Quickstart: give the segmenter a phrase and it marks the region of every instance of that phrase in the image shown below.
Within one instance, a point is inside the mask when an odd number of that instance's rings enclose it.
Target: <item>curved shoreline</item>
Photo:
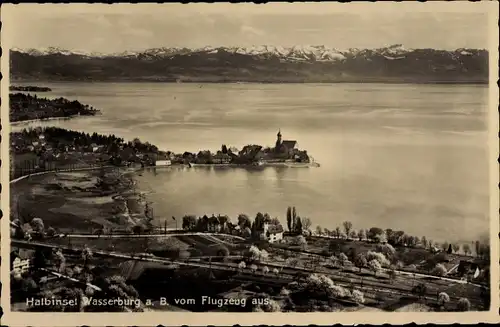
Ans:
[[[92,115],[69,115],[71,116],[59,117],[50,117],[42,119],[35,119],[16,121],[12,121],[14,122],[9,121],[10,126],[18,126],[24,124],[28,124],[36,122],[41,122],[57,120],[67,120],[82,117],[95,117]]]

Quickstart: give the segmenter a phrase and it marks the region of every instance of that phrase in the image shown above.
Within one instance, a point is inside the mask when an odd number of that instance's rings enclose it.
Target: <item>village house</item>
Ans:
[[[262,230],[258,231],[258,235],[260,239],[265,240],[266,240],[271,243],[273,243],[280,242],[283,238],[284,229],[281,225],[268,223],[269,222],[264,222]]]
[[[220,151],[218,151],[213,157],[213,162],[215,163],[222,164],[226,164],[230,163],[232,158],[231,157],[229,154],[225,154]]]
[[[171,160],[156,160],[155,162],[155,166],[171,166],[172,164]]]
[[[282,226],[280,225],[268,224],[264,224],[265,234],[267,238],[267,240],[271,243],[279,242],[283,239],[283,235],[284,231]]]
[[[18,271],[22,273],[28,271],[31,264],[31,259],[32,261],[34,251],[32,250],[19,249],[18,251],[12,251],[10,254],[11,267],[11,271],[17,270]]]
[[[217,233],[226,231],[228,228],[227,218],[225,219],[221,216],[220,215],[216,216],[212,215],[212,216],[208,218],[207,231],[213,233]]]

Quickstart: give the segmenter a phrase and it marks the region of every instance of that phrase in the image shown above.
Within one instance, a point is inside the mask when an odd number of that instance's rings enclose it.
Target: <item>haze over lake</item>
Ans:
[[[185,214],[228,214],[234,222],[238,213],[246,213],[253,216],[259,211],[278,217],[286,225],[285,215],[287,206],[296,206],[299,215],[309,217],[315,223],[332,230],[346,220],[352,221],[354,229],[376,227],[405,230],[409,234],[442,241],[473,240],[487,232],[489,227],[489,203],[487,131],[488,87],[481,85],[316,84],[174,84],[144,83],[37,83],[52,88],[52,92],[37,94],[49,97],[63,97],[94,106],[102,111],[101,116],[13,125],[13,130],[28,126],[51,125],[93,133],[113,133],[126,139],[138,138],[156,145],[163,150],[196,152],[202,149],[219,150],[222,144],[239,148],[247,144],[274,145],[279,128],[284,140],[294,140],[321,164],[320,168],[255,169],[189,168],[156,169],[137,176],[139,188],[150,193],[148,197],[153,203],[155,216],[162,221],[167,218],[173,227],[172,215],[180,218]]]

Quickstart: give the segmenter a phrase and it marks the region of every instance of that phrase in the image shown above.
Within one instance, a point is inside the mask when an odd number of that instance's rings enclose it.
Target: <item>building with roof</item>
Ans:
[[[263,226],[263,231],[262,236],[263,234],[268,241],[268,242],[273,243],[281,241],[283,238],[284,229],[281,225],[273,224],[272,224],[265,222]]]
[[[277,138],[275,146],[275,151],[279,153],[285,153],[289,155],[290,157],[293,156],[298,149],[298,142],[295,140],[282,140],[282,135],[280,129],[277,134]]]

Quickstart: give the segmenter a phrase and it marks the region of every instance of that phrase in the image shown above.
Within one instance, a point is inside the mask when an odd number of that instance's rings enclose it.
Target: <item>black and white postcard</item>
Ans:
[[[421,323],[463,323],[498,322],[499,295],[498,238],[498,6],[493,2],[372,3],[172,4],[26,4],[2,6],[2,140],[2,266],[2,322],[8,325],[70,326],[91,325],[171,325]]]

